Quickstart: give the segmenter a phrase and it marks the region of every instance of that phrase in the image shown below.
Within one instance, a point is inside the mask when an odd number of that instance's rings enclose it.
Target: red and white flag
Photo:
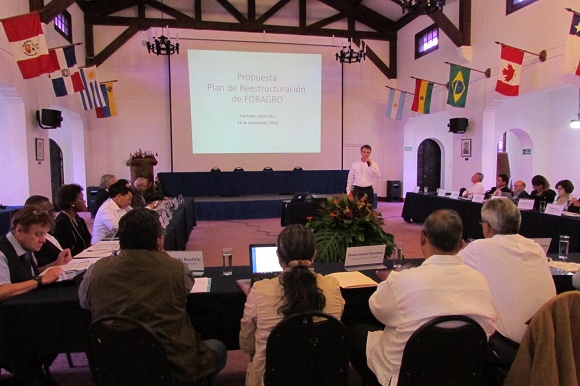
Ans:
[[[501,56],[501,64],[495,91],[506,96],[519,96],[519,91],[520,77],[524,54],[524,51],[506,45],[502,45]]]
[[[41,24],[38,12],[34,12],[27,14],[13,17],[2,20],[2,24],[20,70],[24,79],[34,78],[42,74],[51,72],[51,64],[46,43]]]

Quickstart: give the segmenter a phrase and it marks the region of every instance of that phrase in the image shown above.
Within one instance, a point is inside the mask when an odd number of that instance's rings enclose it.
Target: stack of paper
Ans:
[[[549,267],[559,269],[563,271],[570,272],[574,273],[577,272],[580,267],[580,264],[571,262],[554,261],[550,261],[549,263]]]
[[[356,271],[350,272],[341,272],[333,273],[326,276],[335,277],[338,281],[341,288],[352,288],[373,287],[377,286],[377,282],[365,275],[360,272]]]

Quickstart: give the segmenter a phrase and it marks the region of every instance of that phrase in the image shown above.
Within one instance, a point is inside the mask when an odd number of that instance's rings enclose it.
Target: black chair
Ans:
[[[398,386],[422,386],[426,385],[435,386],[466,386],[470,385],[479,386],[483,363],[487,347],[487,337],[482,327],[471,318],[464,316],[440,316],[426,323],[413,333],[406,344],[403,354],[399,376]],[[446,322],[465,322],[460,325],[455,324],[449,327],[440,325]]]
[[[273,168],[271,167],[265,167],[264,166],[263,171],[273,171]]]
[[[277,324],[269,335],[266,350],[266,363],[264,377],[264,386],[318,386],[323,385],[346,386],[348,382],[349,359],[345,326],[337,319],[332,316],[322,312],[308,312],[289,316]]]
[[[236,167],[234,170],[234,172],[242,172],[245,170],[241,167]]]
[[[93,380],[98,386],[158,386],[173,385],[173,379],[163,346],[150,328],[137,320],[128,317],[117,315],[112,315],[100,318],[94,321],[89,328],[87,346],[87,354]]]
[[[95,218],[94,217],[96,213],[95,206],[95,202],[97,194],[99,187],[91,186],[90,186],[86,188],[87,200],[87,206],[88,210],[91,214],[91,218]]]
[[[297,171],[302,171],[303,169],[302,167],[298,166],[297,166],[292,170]]]
[[[213,167],[210,171],[211,172],[221,172],[221,169],[217,167]]]

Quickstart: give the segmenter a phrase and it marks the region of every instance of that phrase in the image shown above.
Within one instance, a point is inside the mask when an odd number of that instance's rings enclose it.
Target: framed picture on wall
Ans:
[[[464,157],[471,157],[471,139],[461,139],[461,156]]]
[[[36,158],[37,161],[44,161],[44,139],[40,138],[36,138],[35,140]]]

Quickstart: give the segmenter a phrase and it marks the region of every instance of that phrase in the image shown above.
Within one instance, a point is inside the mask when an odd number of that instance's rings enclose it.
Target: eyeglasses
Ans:
[[[124,196],[127,200],[131,202],[132,201],[132,197],[130,197],[127,195],[128,196]]]
[[[483,223],[487,223],[488,222],[484,220],[480,220],[478,221],[481,226]]]

